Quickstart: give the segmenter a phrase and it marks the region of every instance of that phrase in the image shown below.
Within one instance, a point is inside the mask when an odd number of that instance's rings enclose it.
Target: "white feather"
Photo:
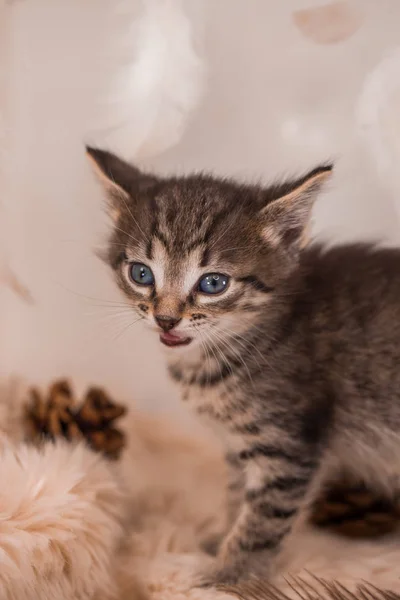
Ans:
[[[109,147],[126,158],[141,158],[157,155],[178,142],[184,130],[188,118],[201,99],[204,85],[204,65],[194,49],[192,25],[183,8],[184,3],[180,0],[144,0],[142,16],[139,21],[133,19],[130,29],[131,44],[135,41],[136,50],[130,50],[134,57],[131,63],[121,69],[112,85],[113,89],[113,98],[109,107],[114,122],[108,130],[106,141]]]
[[[10,24],[10,13],[5,1],[0,0],[0,96],[0,184],[2,192],[0,199],[0,285],[6,286],[10,289],[26,302],[32,303],[33,299],[30,292],[20,280],[11,265],[11,259],[7,251],[6,238],[6,233],[9,229],[4,196],[7,192],[6,183],[6,174],[9,157],[8,146],[8,142],[9,132],[6,125],[6,103],[7,91],[6,86],[8,81],[6,73],[7,61],[7,53],[6,55],[7,43],[6,29]]]
[[[366,142],[366,146],[383,184],[391,195],[400,220],[400,83],[400,47],[384,58],[366,78],[359,100],[357,110],[358,123],[360,132]]]

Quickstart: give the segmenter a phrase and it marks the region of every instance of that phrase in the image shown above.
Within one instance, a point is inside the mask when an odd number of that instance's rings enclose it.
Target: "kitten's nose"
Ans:
[[[160,328],[164,330],[163,331],[167,332],[174,328],[181,320],[180,318],[175,318],[170,316],[164,315],[156,315],[155,319]]]

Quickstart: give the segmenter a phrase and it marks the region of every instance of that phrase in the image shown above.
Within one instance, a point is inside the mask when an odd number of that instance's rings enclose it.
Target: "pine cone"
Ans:
[[[85,439],[94,450],[102,452],[109,458],[114,459],[118,458],[125,444],[125,438],[124,433],[114,427],[114,422],[125,414],[126,410],[123,406],[114,403],[111,399],[102,389],[93,387],[89,389],[80,405],[75,402],[69,383],[64,379],[53,384],[49,389],[47,397],[43,397],[37,389],[31,389],[30,394],[30,400],[25,409],[24,421],[26,436],[30,441],[37,442],[45,438],[49,438],[53,440],[57,437],[63,437],[69,441]]]
[[[317,526],[328,529],[346,537],[357,538],[375,538],[398,530],[400,525],[400,501],[385,496],[377,490],[369,489],[363,484],[356,484],[348,479],[344,478],[330,484],[321,494],[312,507],[310,518],[311,523]]]

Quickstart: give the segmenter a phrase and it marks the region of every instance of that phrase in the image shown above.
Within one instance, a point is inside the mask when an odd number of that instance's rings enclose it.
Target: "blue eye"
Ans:
[[[132,280],[139,285],[148,286],[154,285],[154,277],[152,272],[150,268],[145,265],[141,263],[133,263],[130,267],[130,275]]]
[[[223,293],[227,288],[229,281],[229,277],[225,275],[217,273],[212,273],[203,277],[199,282],[198,288],[200,292],[209,295],[215,294],[214,295]]]

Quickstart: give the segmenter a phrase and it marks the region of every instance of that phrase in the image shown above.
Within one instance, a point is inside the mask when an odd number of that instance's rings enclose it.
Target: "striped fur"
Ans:
[[[317,247],[303,248],[303,237],[315,196],[331,169],[322,166],[299,180],[267,188],[241,185],[201,175],[163,179],[143,174],[104,151],[88,150],[105,180],[115,224],[106,255],[118,284],[149,328],[158,331],[154,317],[161,314],[180,320],[173,332],[192,339],[190,345],[166,351],[170,377],[180,386],[183,400],[224,434],[233,475],[229,486],[234,493],[231,505],[232,527],[221,546],[213,570],[200,579],[201,584],[232,583],[256,573],[267,574],[296,520],[314,496],[321,480],[341,463],[361,477],[374,479],[394,490],[399,488],[400,461],[392,458],[400,448],[398,433],[400,426],[400,250],[375,250],[366,246],[337,248],[326,252]],[[219,296],[203,296],[196,287],[200,277],[209,272],[221,272],[231,277],[227,291]],[[152,269],[156,285],[143,288],[129,280],[128,272],[131,261],[144,263]]]

